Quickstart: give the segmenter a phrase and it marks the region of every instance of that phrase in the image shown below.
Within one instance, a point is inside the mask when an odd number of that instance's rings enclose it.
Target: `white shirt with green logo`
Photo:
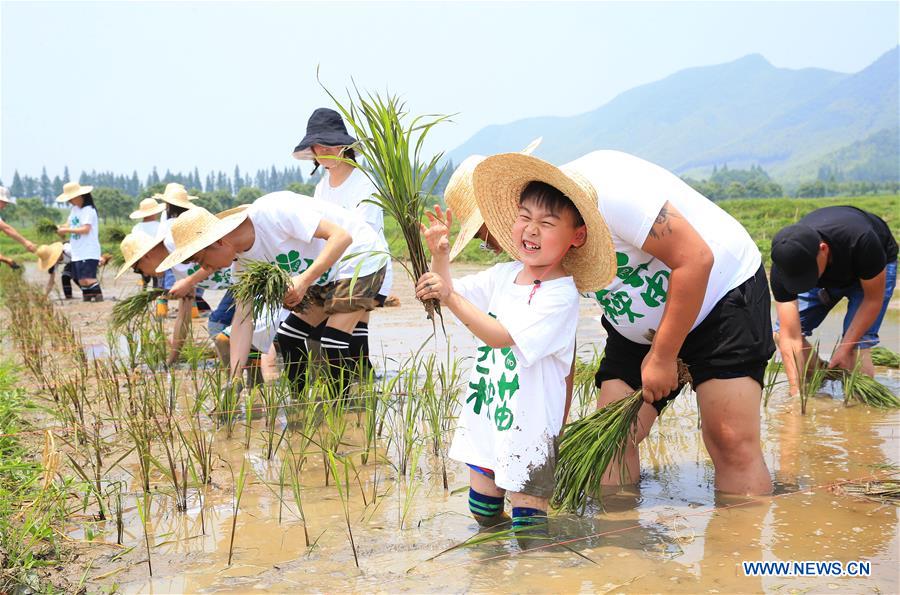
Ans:
[[[523,267],[519,261],[499,264],[477,274],[453,280],[454,289],[478,308],[496,318],[508,331],[514,342],[511,348],[493,349],[478,341],[470,376],[459,397],[460,413],[449,456],[455,460],[494,470],[496,484],[503,489],[527,493],[537,474],[552,474],[552,466],[555,462],[555,440],[562,427],[565,404],[565,380],[572,362],[578,316],[579,297],[572,276],[542,283],[528,304],[533,284],[517,285],[514,280]]]
[[[72,261],[93,260],[99,260],[101,253],[101,248],[99,240],[99,225],[97,212],[93,206],[80,207],[72,206],[69,215],[67,223],[69,227],[76,228],[86,224],[90,225],[90,231],[85,234],[70,234],[70,242]]]
[[[605,289],[584,296],[594,298],[603,309],[605,318],[626,338],[636,343],[647,344],[660,323],[667,299],[671,269],[642,249],[660,211],[667,201],[673,205],[707,243],[714,256],[714,262],[701,309],[691,328],[696,327],[728,292],[754,275],[761,265],[761,256],[753,240],[738,221],[675,175],[659,166],[622,152],[605,150],[590,153],[564,166],[580,173],[594,186],[598,196],[598,207],[611,233],[617,261],[617,275]]]

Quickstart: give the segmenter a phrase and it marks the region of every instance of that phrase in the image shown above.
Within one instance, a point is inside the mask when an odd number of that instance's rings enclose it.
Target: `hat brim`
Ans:
[[[557,167],[538,158],[520,153],[507,153],[488,157],[478,165],[473,173],[473,183],[479,210],[491,234],[505,251],[516,260],[520,260],[519,247],[512,241],[512,225],[518,215],[519,199],[524,188],[532,181],[541,181],[558,189],[571,200],[585,221],[587,232],[585,243],[580,247],[570,249],[562,261],[564,269],[574,277],[576,287],[582,292],[596,291],[608,286],[616,274],[616,260],[610,231],[598,209],[596,192],[588,181],[574,171]]]
[[[449,260],[452,261],[463,251],[471,240],[475,238],[480,228],[484,225],[484,221],[480,213],[475,210],[469,217],[460,228],[449,255]]]
[[[155,272],[162,273],[176,265],[184,262],[195,254],[221,239],[236,228],[248,218],[248,214],[245,208],[241,212],[221,218],[217,223],[197,238],[172,252],[157,268]]]
[[[179,198],[163,196],[159,199],[166,203],[178,207],[188,209],[192,208],[196,205],[189,201],[193,200],[197,200],[198,197],[188,195],[188,200],[186,201]]]
[[[94,188],[93,186],[82,186],[77,193],[63,193],[56,198],[56,203],[63,203],[92,192]]]
[[[63,252],[64,248],[62,242],[56,242],[47,246],[52,250],[49,256],[45,261],[39,257],[38,260],[38,269],[43,272],[47,271],[56,264]]]
[[[357,139],[347,134],[335,131],[336,132],[317,133],[306,135],[294,149],[292,154],[295,159],[304,160],[314,160],[315,156],[311,149],[312,145],[317,144],[329,147],[344,146],[351,146],[357,143]]]
[[[148,242],[148,245],[134,254],[131,258],[126,260],[117,273],[114,279],[118,279],[126,272],[133,269],[134,265],[142,258],[148,254],[151,250],[163,242],[164,237],[158,236],[151,242]]]
[[[158,204],[157,206],[149,210],[145,211],[137,210],[133,212],[129,215],[129,219],[135,220],[139,220],[149,216],[160,214],[167,209],[165,204]]]
[[[814,262],[812,267],[808,267],[808,272],[804,270],[803,274],[789,273],[773,262],[771,266],[770,278],[774,278],[777,275],[782,286],[789,293],[798,295],[809,291],[817,286],[819,277],[817,267]]]

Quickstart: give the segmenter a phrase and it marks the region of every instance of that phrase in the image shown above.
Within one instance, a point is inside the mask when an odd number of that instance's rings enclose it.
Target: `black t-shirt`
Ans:
[[[897,259],[898,246],[886,223],[875,215],[852,206],[835,206],[818,209],[801,218],[798,223],[805,224],[817,231],[830,249],[830,261],[817,283],[817,287],[843,288],[851,285],[861,279],[870,279],[882,272],[887,265]],[[797,299],[797,295],[791,293],[784,288],[776,268],[771,275],[772,296],[778,302],[789,302]]]

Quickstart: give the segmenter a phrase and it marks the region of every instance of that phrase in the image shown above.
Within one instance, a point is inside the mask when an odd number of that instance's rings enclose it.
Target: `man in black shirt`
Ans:
[[[807,370],[811,348],[806,338],[818,327],[835,304],[846,296],[849,302],[843,324],[843,335],[828,366],[853,370],[859,357],[862,372],[870,376],[874,374],[870,351],[878,342],[878,332],[895,287],[898,246],[886,223],[875,215],[850,206],[835,206],[818,209],[805,216],[796,224],[783,228],[773,238],[771,253],[772,262],[771,283],[777,313],[776,336],[790,385],[791,395],[799,391],[798,363]]]

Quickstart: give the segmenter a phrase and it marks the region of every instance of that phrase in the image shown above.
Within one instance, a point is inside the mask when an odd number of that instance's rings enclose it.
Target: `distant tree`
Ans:
[[[241,176],[239,165],[235,165],[234,172],[233,183],[233,187],[232,192],[236,193],[244,186],[244,182]]]
[[[15,170],[12,184],[9,190],[12,196],[18,198],[24,196],[24,192],[25,190],[19,174],[17,170]]]
[[[42,172],[39,185],[39,194],[45,204],[50,204],[53,199],[53,190],[51,180],[47,174],[46,167],[42,167]]]
[[[244,186],[238,190],[236,197],[237,204],[247,204],[251,203],[264,194],[262,190],[253,186]]]
[[[69,172],[68,165],[64,166],[63,178],[63,182],[65,183],[71,181],[72,179]]]
[[[135,202],[135,198],[126,194],[117,188],[103,187],[95,187],[92,193],[97,208],[98,214],[103,220],[114,219],[126,219],[130,213],[134,210]]]
[[[315,185],[308,183],[303,183],[293,182],[287,185],[286,190],[300,194],[308,196],[313,196],[315,189]]]

